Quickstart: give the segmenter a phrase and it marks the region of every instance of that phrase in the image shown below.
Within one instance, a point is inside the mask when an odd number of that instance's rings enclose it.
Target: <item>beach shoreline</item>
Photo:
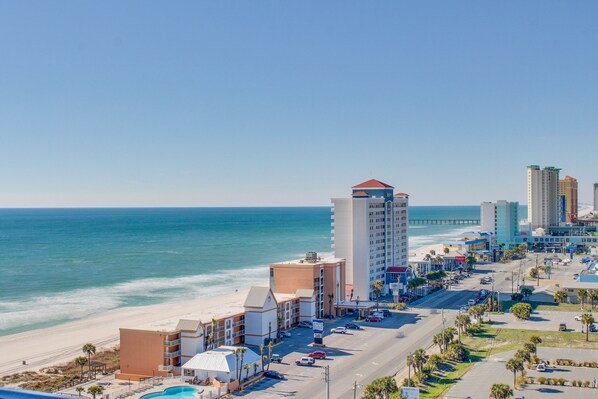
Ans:
[[[101,314],[49,327],[4,336],[0,336],[0,376],[26,371],[33,371],[71,361],[82,354],[81,350],[84,344],[91,343],[98,349],[114,347],[119,344],[119,328],[141,329],[148,328],[163,330],[174,329],[179,319],[184,318],[193,319],[210,320],[212,316],[240,311],[249,288],[224,295],[204,296],[190,300],[135,307],[121,308],[105,312]]]
[[[166,330],[174,329],[179,319],[198,319],[208,322],[213,316],[238,313],[243,311],[243,303],[250,287],[230,287],[236,291],[227,295],[218,292],[188,300],[133,307],[124,307],[106,311],[99,314],[52,326],[6,335],[0,337],[0,377],[26,371],[35,371],[71,361],[82,354],[81,348],[87,343],[93,343],[98,350],[116,347],[119,343],[119,328]],[[410,252],[410,256],[423,256],[433,250],[440,254],[444,245],[440,243],[419,246]],[[265,279],[259,286],[267,286],[269,282]]]

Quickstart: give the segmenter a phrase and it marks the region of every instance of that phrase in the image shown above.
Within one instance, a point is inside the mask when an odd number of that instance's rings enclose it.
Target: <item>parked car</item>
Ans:
[[[271,362],[282,363],[282,357],[278,354],[272,354],[271,358]]]
[[[391,310],[385,309],[382,312],[384,317],[389,317],[393,314],[389,311]]]
[[[312,358],[307,356],[305,356],[298,359],[296,360],[296,364],[302,366],[310,366],[314,364],[315,363],[315,359]]]
[[[370,316],[366,318],[366,322],[380,322],[382,319],[378,317],[374,316]]]
[[[314,359],[326,359],[326,352],[322,351],[315,351],[313,352],[306,355]]]
[[[576,321],[581,321],[582,317],[581,313],[580,315],[576,315],[575,318]]]
[[[474,299],[470,299],[470,301],[469,299],[467,305],[472,306],[476,304],[476,301]]]
[[[280,331],[278,334],[279,337],[291,337],[291,333],[288,331]]]
[[[547,371],[546,370],[546,368],[545,364],[541,363],[536,366],[536,371],[543,372]]]
[[[463,312],[467,312],[468,310],[468,309],[467,305],[463,305],[460,307],[460,311]]]
[[[567,329],[567,327],[565,323],[560,323],[559,326],[558,330],[561,331],[566,331]]]
[[[358,325],[358,324],[350,322],[346,324],[345,323],[345,328],[348,329],[353,329],[358,330],[362,328]]]
[[[403,295],[402,294],[399,298],[399,302],[401,302],[405,303],[409,301],[409,296]]]
[[[297,326],[301,328],[312,328],[312,323],[308,321],[300,321]]]
[[[371,316],[378,317],[381,319],[385,318],[384,317],[384,316],[383,312],[374,312]]]
[[[263,375],[268,378],[278,379],[280,380],[284,380],[285,378],[282,374],[277,371],[273,370],[266,370]]]
[[[331,333],[336,333],[345,334],[347,332],[347,328],[345,327],[340,326],[331,329]]]
[[[576,280],[579,278],[579,274],[575,273],[577,274],[573,274],[573,279]]]
[[[592,323],[589,327],[589,332],[596,332],[598,331],[595,325],[593,324]],[[582,326],[581,332],[584,333],[585,333],[585,329],[584,327],[586,326]]]

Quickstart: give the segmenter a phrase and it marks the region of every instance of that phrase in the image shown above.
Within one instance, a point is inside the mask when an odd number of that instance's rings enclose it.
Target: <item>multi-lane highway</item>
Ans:
[[[508,265],[494,264],[480,266],[471,276],[449,290],[435,294],[422,300],[405,311],[393,312],[392,316],[379,323],[363,323],[364,329],[346,334],[329,334],[330,329],[348,322],[351,318],[342,318],[326,324],[325,349],[328,355],[327,360],[317,360],[315,366],[308,367],[295,365],[293,361],[315,349],[307,345],[311,342],[311,332],[306,329],[293,329],[293,336],[273,350],[284,357],[283,364],[273,364],[272,368],[284,374],[288,380],[280,381],[266,379],[239,395],[249,398],[272,398],[289,397],[310,399],[325,396],[324,367],[330,366],[330,398],[352,399],[354,394],[353,387],[356,382],[358,386],[356,396],[360,398],[363,387],[376,378],[388,375],[395,375],[405,367],[405,359],[407,354],[419,348],[428,348],[431,344],[433,335],[442,330],[442,312],[445,316],[445,326],[452,325],[459,308],[475,295],[482,288],[491,289],[490,285],[480,286],[480,276],[493,274],[495,291],[510,292],[512,272],[518,273],[519,261]]]

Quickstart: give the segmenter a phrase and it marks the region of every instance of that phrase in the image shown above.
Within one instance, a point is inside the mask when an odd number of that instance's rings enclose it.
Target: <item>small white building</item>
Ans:
[[[191,380],[196,378],[199,382],[203,382],[209,379],[212,384],[214,379],[222,383],[229,383],[237,380],[237,366],[242,368],[241,380],[254,375],[262,370],[262,363],[259,355],[247,348],[243,355],[243,363],[241,366],[241,354],[235,356],[235,351],[241,347],[222,346],[196,355],[182,366],[182,374],[185,381]],[[246,364],[250,366],[248,372],[245,368]]]

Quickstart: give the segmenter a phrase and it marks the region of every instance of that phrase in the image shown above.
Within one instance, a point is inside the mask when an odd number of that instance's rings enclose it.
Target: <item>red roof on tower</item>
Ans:
[[[351,194],[354,196],[369,196],[369,194],[367,192],[363,191],[358,191]]]
[[[386,270],[386,272],[391,273],[404,273],[407,271],[407,267],[388,267]]]
[[[406,193],[398,193],[393,196],[400,197],[398,196],[402,197],[406,197],[410,196]]]
[[[394,188],[394,187],[375,179],[372,179],[352,187],[353,189],[366,188]]]

